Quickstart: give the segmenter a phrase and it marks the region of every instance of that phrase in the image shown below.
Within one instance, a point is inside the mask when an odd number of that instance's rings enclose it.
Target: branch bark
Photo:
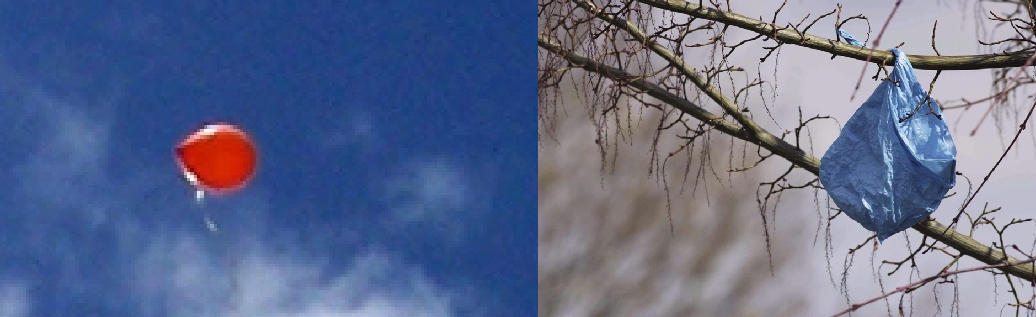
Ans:
[[[776,39],[782,43],[805,47],[863,61],[867,61],[870,54],[870,61],[877,64],[892,65],[896,58],[891,52],[864,48],[806,33],[801,33],[793,29],[780,27],[765,21],[758,20],[730,12],[726,12],[701,6],[681,0],[636,0],[653,7],[734,26]],[[1018,67],[1023,66],[1028,58],[1036,51],[1032,50],[997,54],[957,56],[939,56],[907,55],[914,69],[939,70],[974,70],[995,68]]]
[[[759,131],[751,131],[735,123],[724,119],[640,76],[627,73],[623,70],[600,63],[567,49],[541,34],[538,40],[539,47],[565,58],[571,65],[599,74],[617,82],[628,85],[664,102],[713,127],[720,131],[750,143],[758,145],[815,175],[819,174],[820,161],[797,147],[760,129],[761,135],[770,137],[759,137]],[[992,247],[983,244],[968,236],[946,227],[933,219],[929,219],[912,226],[915,230],[984,263],[992,265],[1007,262],[1017,262],[1018,260]],[[1031,282],[1036,281],[1036,268],[1031,263],[1014,266],[998,267],[1001,271]]]

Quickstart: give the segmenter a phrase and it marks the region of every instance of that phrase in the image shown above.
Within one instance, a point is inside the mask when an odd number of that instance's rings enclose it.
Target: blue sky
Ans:
[[[535,314],[535,87],[532,4],[474,2],[462,4],[423,1],[188,1],[85,1],[50,5],[33,1],[5,1],[0,6],[0,142],[6,150],[0,156],[5,193],[0,196],[0,316],[253,316],[408,316],[531,316]],[[260,166],[254,182],[240,194],[196,205],[172,158],[172,146],[205,121],[231,121],[249,131],[260,145]],[[208,213],[221,226],[217,234],[208,233],[202,219]]]

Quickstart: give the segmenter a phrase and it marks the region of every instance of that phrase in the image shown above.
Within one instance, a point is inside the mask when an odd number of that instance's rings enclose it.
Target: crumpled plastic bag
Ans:
[[[846,123],[840,134],[821,159],[819,179],[834,202],[845,214],[868,230],[874,232],[881,241],[925,219],[938,208],[944,196],[955,184],[955,163],[956,149],[945,121],[941,119],[941,109],[931,97],[907,120],[901,121],[926,99],[927,94],[917,79],[905,53],[893,47],[890,52],[896,55],[894,69],[887,80],[883,81],[872,94]],[[851,44],[859,46],[864,45],[839,29],[838,34]]]

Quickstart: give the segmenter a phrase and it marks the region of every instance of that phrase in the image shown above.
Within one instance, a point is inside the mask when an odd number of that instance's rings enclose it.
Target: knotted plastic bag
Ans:
[[[941,118],[941,108],[927,94],[915,76],[913,69],[905,53],[894,48],[890,50],[896,57],[894,69],[887,80],[881,82],[872,94],[846,123],[840,134],[821,159],[819,179],[834,202],[845,214],[868,230],[875,232],[880,242],[926,218],[937,209],[947,191],[955,185],[955,161],[956,149],[946,124]],[[839,29],[839,35],[854,45],[864,45]]]

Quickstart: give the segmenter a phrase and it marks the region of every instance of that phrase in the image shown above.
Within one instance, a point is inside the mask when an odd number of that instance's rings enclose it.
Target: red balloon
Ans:
[[[233,125],[224,123],[208,124],[185,138],[178,146],[175,151],[177,161],[189,181],[200,190],[217,194],[228,193],[243,188],[255,173],[257,162],[257,153],[255,145],[247,134],[239,128]]]

